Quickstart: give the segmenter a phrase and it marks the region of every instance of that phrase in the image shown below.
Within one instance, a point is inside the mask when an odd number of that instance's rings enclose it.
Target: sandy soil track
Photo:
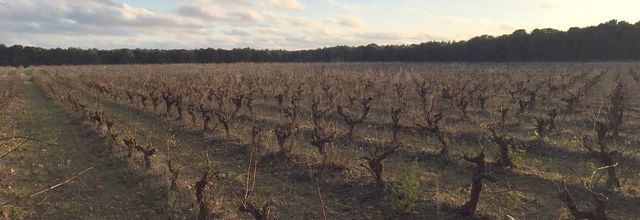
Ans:
[[[25,82],[18,92],[18,96],[9,107],[3,111],[2,124],[13,128],[15,135],[33,138],[54,144],[50,145],[33,142],[28,142],[19,149],[0,161],[0,165],[5,172],[0,173],[0,198],[3,203],[17,199],[54,185],[88,168],[94,168],[78,178],[60,187],[28,199],[21,199],[17,202],[1,208],[3,216],[12,219],[124,219],[157,218],[163,206],[155,203],[163,202],[161,189],[143,190],[143,184],[150,179],[135,172],[130,172],[124,161],[112,157],[107,150],[107,145],[103,138],[95,133],[93,129],[68,113],[45,96],[42,90],[30,81],[31,77],[29,73],[24,73]],[[2,153],[8,151],[3,145]]]

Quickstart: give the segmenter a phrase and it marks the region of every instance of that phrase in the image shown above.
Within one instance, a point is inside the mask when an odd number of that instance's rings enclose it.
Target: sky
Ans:
[[[450,0],[443,1],[424,0],[185,0],[0,0],[0,43],[7,45],[19,44],[51,48],[63,48],[72,47],[105,49],[126,48],[190,49],[199,48],[245,48],[298,50],[343,45],[353,46],[374,43],[379,45],[396,44],[411,44],[429,41],[441,41],[466,40],[472,37],[486,34],[494,36],[511,33],[518,29],[552,28],[566,30],[571,27],[584,27],[598,24],[614,19],[635,23],[640,21],[640,1],[636,0]]]

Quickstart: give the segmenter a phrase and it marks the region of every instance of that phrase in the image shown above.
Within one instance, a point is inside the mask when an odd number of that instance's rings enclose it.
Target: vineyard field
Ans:
[[[640,219],[640,62],[609,62],[604,63],[270,63],[36,66],[25,68],[0,68],[0,167],[0,217],[13,219],[405,219]]]

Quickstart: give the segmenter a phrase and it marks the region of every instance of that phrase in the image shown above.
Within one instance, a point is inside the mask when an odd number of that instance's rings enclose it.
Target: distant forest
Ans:
[[[10,47],[0,44],[0,66],[59,65],[98,64],[146,64],[169,63],[220,63],[243,62],[326,62],[339,61],[350,62],[373,61],[404,61],[415,62],[438,61],[487,62],[550,61],[611,61],[640,60],[640,22],[633,24],[622,21],[613,20],[599,25],[582,28],[572,28],[567,31],[561,31],[553,29],[536,29],[528,33],[524,30],[518,30],[510,34],[496,37],[486,35],[475,37],[466,41],[432,42],[408,45],[393,45],[379,46],[375,44],[354,47],[346,46],[339,46],[307,50],[288,51],[284,50],[260,50],[248,48],[227,50],[223,49],[166,50],[154,49],[117,49],[111,50],[68,48],[47,49],[36,47],[16,45]]]

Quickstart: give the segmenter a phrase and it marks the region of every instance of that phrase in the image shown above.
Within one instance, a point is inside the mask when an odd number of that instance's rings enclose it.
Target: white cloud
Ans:
[[[553,10],[557,9],[561,9],[567,7],[568,7],[569,4],[570,3],[565,0],[541,0],[540,4],[543,9]]]
[[[398,7],[394,8],[394,11],[401,13],[415,13],[416,11],[417,10],[413,7],[407,6],[401,6],[403,7]]]
[[[291,10],[299,7],[281,6],[279,10],[270,5],[252,4],[248,2],[229,5],[223,3],[228,0],[200,0],[177,6],[174,10],[160,11],[107,1],[53,0],[46,3],[38,3],[34,0],[21,2],[9,2],[0,0],[0,24],[5,28],[0,31],[0,39],[8,39],[10,43],[28,43],[46,47],[68,47],[72,46],[110,48],[128,47],[133,48],[186,48],[215,47],[228,48],[247,47],[281,49],[304,49],[340,45],[356,45],[372,43],[384,44],[393,43],[415,43],[430,40],[431,35],[416,31],[424,28],[366,30],[367,22],[356,15],[336,16],[328,18],[317,18],[277,12],[281,9]]]
[[[244,23],[247,23],[260,22],[265,20],[265,15],[257,11],[250,9],[249,10],[241,11],[230,13],[231,19],[237,21]]]
[[[216,0],[214,1],[229,5],[234,5],[247,6],[252,5],[250,0]]]
[[[356,16],[352,15],[348,16],[339,16],[335,18],[334,19],[336,23],[343,26],[353,28],[362,28],[366,26],[366,22],[364,21],[360,18]]]
[[[266,4],[270,5],[270,6],[278,9],[293,10],[305,10],[307,6],[305,6],[297,0],[264,0]]]
[[[327,3],[335,7],[337,7],[345,11],[351,12],[355,12],[362,11],[366,8],[366,6],[355,4],[347,3],[341,0],[327,0]]]
[[[235,28],[229,31],[225,31],[224,33],[228,34],[226,35],[241,36],[249,36],[252,34],[246,31],[244,31],[240,29]]]
[[[200,7],[196,6],[186,5],[188,6],[181,6],[177,11],[180,16],[190,17],[208,19],[224,19],[227,15],[226,13],[217,8],[213,6]]]

